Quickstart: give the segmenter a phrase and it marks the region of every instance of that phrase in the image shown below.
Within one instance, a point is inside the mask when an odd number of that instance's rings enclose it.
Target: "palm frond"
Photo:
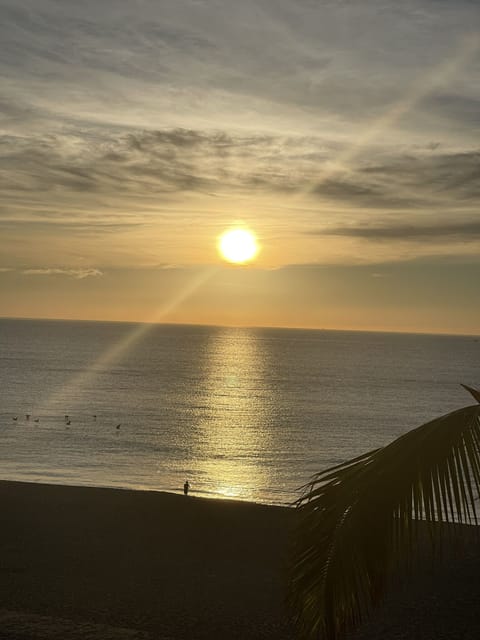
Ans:
[[[480,403],[480,391],[473,388],[467,385],[463,384],[461,384],[462,387],[471,394],[476,401]]]
[[[442,416],[407,433],[388,445],[326,470],[314,476],[297,503],[299,522],[295,543],[290,595],[290,600],[302,637],[335,640],[365,619],[382,594],[392,570],[409,559],[417,543],[419,522],[426,521],[433,541],[442,527],[432,526],[439,521],[477,524],[478,498],[480,487],[480,405],[476,404]]]

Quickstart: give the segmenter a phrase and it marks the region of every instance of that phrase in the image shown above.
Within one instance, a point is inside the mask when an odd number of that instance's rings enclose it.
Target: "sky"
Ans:
[[[0,316],[346,329],[480,334],[480,81],[480,6],[477,0],[355,0],[0,0]],[[261,251],[248,266],[228,265],[218,256],[217,241],[222,231],[240,226],[256,233]]]

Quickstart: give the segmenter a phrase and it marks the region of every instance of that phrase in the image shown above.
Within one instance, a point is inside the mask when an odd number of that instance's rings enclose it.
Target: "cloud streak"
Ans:
[[[72,269],[50,268],[37,268],[33,269],[25,269],[21,271],[22,274],[32,276],[66,276],[78,280],[82,280],[89,277],[95,277],[104,275],[99,269],[93,268]]]
[[[384,226],[338,227],[308,232],[312,235],[327,236],[341,236],[378,241],[394,240],[423,242],[427,240],[446,240],[466,242],[478,242],[480,238],[480,222],[476,220],[454,223],[447,223],[425,226],[418,226],[402,224],[398,225],[393,224]]]

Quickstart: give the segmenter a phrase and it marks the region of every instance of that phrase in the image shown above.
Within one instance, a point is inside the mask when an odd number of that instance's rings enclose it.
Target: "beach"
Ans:
[[[292,509],[223,500],[213,500],[167,493],[10,482],[0,482],[0,639],[19,640],[58,638],[65,640],[161,640],[255,638],[295,639],[287,620],[285,603],[289,541],[295,515]],[[411,580],[391,592],[369,623],[350,637],[356,640],[471,639],[480,637],[478,606],[480,591],[480,556],[472,528],[462,528],[465,545],[448,553],[443,567],[431,572],[428,561],[423,568],[416,567]]]
[[[206,499],[166,493],[9,482],[0,482],[0,609],[0,637],[19,638],[81,637],[102,638],[289,638],[284,605],[288,535],[292,517],[292,510],[248,503]]]

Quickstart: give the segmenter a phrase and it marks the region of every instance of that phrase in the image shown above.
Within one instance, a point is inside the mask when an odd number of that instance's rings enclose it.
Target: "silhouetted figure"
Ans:
[[[15,421],[19,420],[18,419],[18,416],[14,416],[13,419]]]
[[[39,418],[35,418],[34,421],[36,423],[40,422],[39,421]]]
[[[97,417],[96,413],[95,415],[94,413],[93,418],[96,422]]]
[[[29,420],[30,418],[30,414],[26,414],[26,420]]]
[[[121,424],[120,422],[117,426],[116,424],[116,429],[119,430],[121,426]]]
[[[189,490],[190,486],[188,480],[186,480],[184,484],[183,490],[184,488],[184,494],[187,495],[188,495]]]
[[[67,420],[66,425],[70,425],[71,424],[71,420]]]

